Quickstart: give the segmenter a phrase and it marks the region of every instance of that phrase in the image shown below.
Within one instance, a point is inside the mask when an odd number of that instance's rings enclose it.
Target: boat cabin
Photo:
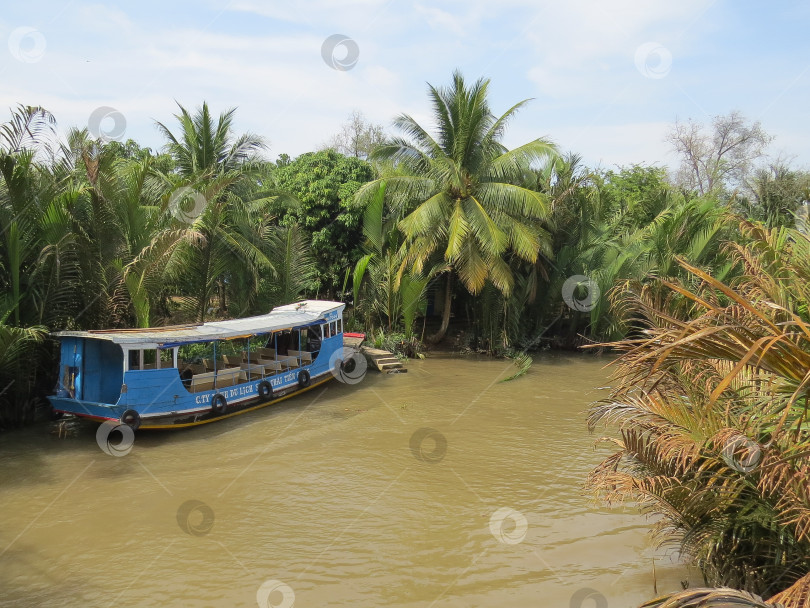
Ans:
[[[161,426],[173,420],[209,419],[205,416],[231,411],[240,404],[247,405],[257,400],[262,402],[329,377],[335,356],[342,348],[342,303],[310,300],[273,309],[269,314],[250,318],[168,327],[125,330],[69,331],[54,334],[61,342],[59,386],[56,396],[50,398],[55,410],[98,419],[119,419],[126,411],[135,410],[139,423]],[[215,403],[221,406],[210,411]]]

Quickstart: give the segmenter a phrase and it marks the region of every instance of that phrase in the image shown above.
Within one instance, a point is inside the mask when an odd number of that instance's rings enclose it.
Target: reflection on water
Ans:
[[[103,452],[95,441],[96,425],[73,425],[59,438],[56,423],[0,436],[0,588],[0,605],[171,606],[310,606],[483,607],[487,606],[632,607],[660,592],[679,590],[688,572],[669,555],[651,550],[646,535],[649,523],[633,509],[607,509],[582,490],[587,471],[606,453],[585,429],[584,412],[607,382],[606,359],[552,355],[538,358],[526,377],[502,384],[496,381],[515,371],[509,362],[443,358],[409,362],[407,375],[369,374],[361,384],[346,387],[335,382],[265,410],[185,431],[138,433],[131,451],[120,457]]]

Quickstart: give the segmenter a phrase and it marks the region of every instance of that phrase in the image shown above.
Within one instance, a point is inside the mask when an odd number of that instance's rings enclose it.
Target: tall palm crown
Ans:
[[[549,208],[545,195],[520,186],[531,164],[555,156],[555,147],[548,141],[537,139],[510,151],[501,142],[507,122],[528,100],[520,101],[499,118],[491,112],[487,99],[489,80],[481,78],[469,87],[457,70],[448,88],[428,87],[437,129],[433,136],[409,115],[400,115],[394,123],[408,138],[395,138],[375,150],[372,159],[392,162],[398,175],[383,178],[393,199],[416,205],[399,223],[406,237],[404,265],[411,265],[419,272],[427,261],[443,261],[449,274],[448,282],[456,272],[466,288],[476,295],[489,280],[506,295],[514,284],[510,268],[504,257],[509,252],[526,261],[535,262],[541,250],[549,250],[550,239],[540,222],[548,216]],[[359,197],[376,192],[380,179],[360,191]]]
[[[197,235],[196,243],[188,242],[177,249],[169,266],[170,270],[179,269],[177,280],[185,291],[182,299],[185,306],[200,321],[204,321],[213,296],[218,293],[221,315],[227,312],[227,300],[241,299],[240,294],[254,294],[263,271],[272,270],[272,264],[266,255],[274,241],[274,235],[269,227],[270,216],[266,212],[267,197],[246,186],[250,181],[246,179],[256,168],[256,163],[251,163],[256,153],[265,147],[264,140],[252,134],[234,135],[233,128],[234,109],[224,111],[216,121],[204,102],[192,116],[182,105],[176,117],[180,130],[177,136],[162,123],[156,123],[167,140],[166,148],[174,159],[179,174],[163,175],[167,188],[166,204],[170,205],[172,196],[190,186],[205,199],[204,209],[187,215],[181,206],[181,223],[190,223],[189,229]],[[237,292],[227,292],[233,286]]]
[[[157,122],[158,128],[167,139],[167,150],[174,158],[180,172],[185,176],[196,175],[202,172],[223,172],[238,169],[257,152],[265,147],[265,142],[261,137],[248,133],[233,139],[233,118],[236,108],[222,112],[216,122],[210,112],[205,101],[193,116],[179,103],[180,114],[175,115],[181,128],[180,136],[175,136],[163,123]]]

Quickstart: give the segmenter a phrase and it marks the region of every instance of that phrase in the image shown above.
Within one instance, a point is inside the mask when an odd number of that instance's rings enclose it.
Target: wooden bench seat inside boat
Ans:
[[[192,363],[180,362],[179,367],[182,371],[188,369],[194,374],[201,374],[206,372],[205,365]]]
[[[260,353],[256,352],[252,352],[250,353],[244,353],[242,361],[243,364],[250,362],[252,364],[258,364],[259,360],[261,357]]]
[[[303,363],[312,363],[312,353],[308,351],[299,351],[290,349],[288,352],[289,356],[299,357]]]
[[[242,362],[242,356],[238,355],[224,355],[223,357],[229,368],[230,367],[239,367]]]
[[[215,373],[209,372],[194,375],[191,380],[190,388],[191,392],[198,392],[231,386],[245,382],[247,382],[247,372],[238,367],[235,368],[219,370]]]

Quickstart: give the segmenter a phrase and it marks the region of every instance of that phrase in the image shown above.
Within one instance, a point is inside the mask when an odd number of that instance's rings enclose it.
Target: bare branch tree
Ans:
[[[323,147],[333,149],[342,154],[363,159],[367,159],[373,149],[387,138],[381,125],[368,122],[362,112],[355,110],[351,114],[339,133],[331,137]]]
[[[714,117],[710,129],[699,123],[690,120],[686,123],[676,122],[667,139],[681,158],[681,165],[676,176],[676,181],[683,187],[700,192],[701,196],[729,187],[735,187],[742,184],[750,171],[753,161],[763,156],[765,148],[773,139],[762,128],[759,122],[749,123],[739,111],[733,111],[729,114]]]

